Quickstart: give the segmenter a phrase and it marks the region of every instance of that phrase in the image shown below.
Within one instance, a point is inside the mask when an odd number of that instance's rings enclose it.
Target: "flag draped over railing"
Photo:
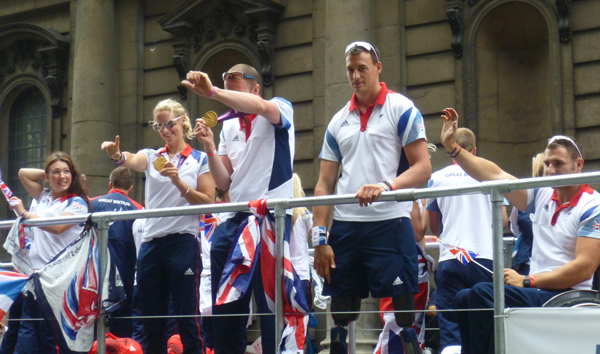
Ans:
[[[100,314],[100,307],[98,303],[99,268],[98,229],[88,221],[88,225],[77,239],[58,254],[47,264],[32,274],[36,299],[53,332],[56,341],[62,353],[73,354],[88,353],[94,341],[94,323]],[[102,308],[109,313],[119,308],[125,297],[124,291],[117,269],[110,263],[110,256],[107,252],[107,270],[104,275],[102,291],[103,297]]]
[[[241,224],[239,228],[222,275],[217,298],[217,305],[238,300],[246,294],[256,265],[256,255],[260,253],[261,261],[261,272],[266,299],[270,310],[275,313],[276,257],[276,242],[275,219],[271,212],[266,208],[266,199],[249,202],[250,211],[254,214]],[[279,353],[303,353],[310,308],[308,296],[302,286],[302,282],[293,267],[290,254],[290,232],[284,236],[284,251],[282,256],[283,272],[284,316],[285,327],[282,333],[282,338],[279,344]]]

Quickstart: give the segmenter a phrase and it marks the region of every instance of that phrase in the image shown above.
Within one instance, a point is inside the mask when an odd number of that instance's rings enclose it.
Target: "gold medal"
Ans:
[[[218,117],[216,113],[213,111],[210,111],[206,112],[203,118],[207,127],[211,128],[216,126],[218,121]]]
[[[159,156],[154,162],[154,167],[157,171],[161,172],[163,168],[164,169],[165,164],[168,162],[166,158],[163,156]]]

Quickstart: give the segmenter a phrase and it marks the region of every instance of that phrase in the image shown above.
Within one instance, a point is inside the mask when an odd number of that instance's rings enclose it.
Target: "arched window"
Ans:
[[[46,101],[41,91],[35,87],[31,87],[26,89],[18,95],[14,101],[10,111],[9,122],[8,157],[8,171],[5,181],[12,190],[14,194],[23,200],[26,208],[29,206],[31,199],[25,189],[20,182],[18,178],[18,171],[22,168],[43,168],[46,155]]]

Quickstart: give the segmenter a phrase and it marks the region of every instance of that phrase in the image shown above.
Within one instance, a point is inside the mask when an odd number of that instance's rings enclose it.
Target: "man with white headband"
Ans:
[[[530,275],[524,276],[511,269],[504,269],[506,307],[539,307],[556,295],[570,289],[591,289],[593,275],[600,263],[600,195],[586,184],[562,187],[515,191],[504,194],[510,203],[524,212],[528,206],[533,207],[533,242]],[[479,181],[516,179],[492,162],[461,151],[455,140],[457,128],[458,115],[454,109],[449,108],[444,110],[441,141],[447,151],[453,153],[454,159],[470,176]],[[489,311],[457,312],[462,343],[462,353],[487,353],[493,334],[493,312]],[[544,152],[545,171],[547,176],[581,173],[584,161],[581,149],[573,139],[565,136],[556,136],[550,139]],[[493,283],[481,283],[459,292],[454,302],[454,309],[493,309]]]
[[[354,93],[351,100],[332,119],[326,131],[322,150],[320,175],[314,195],[349,194],[356,194],[360,204],[336,205],[329,237],[327,233],[331,210],[330,206],[314,206],[314,226],[311,230],[316,270],[326,281],[323,293],[332,297],[331,308],[335,325],[331,330],[331,353],[347,353],[345,326],[357,319],[361,298],[372,297],[391,297],[395,310],[414,310],[414,295],[417,291],[417,257],[414,232],[410,220],[411,202],[390,202],[373,204],[382,192],[419,186],[429,179],[431,170],[423,119],[420,112],[409,99],[388,89],[385,83],[379,81],[382,65],[376,48],[368,42],[353,42],[345,50],[347,76]],[[414,321],[414,313],[395,313],[397,325],[405,329],[401,333],[406,353],[421,353],[414,330],[410,327]],[[340,163],[342,167],[342,175],[338,178]]]

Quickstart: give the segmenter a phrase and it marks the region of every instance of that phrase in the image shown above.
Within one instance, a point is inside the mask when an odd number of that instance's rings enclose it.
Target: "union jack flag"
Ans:
[[[424,128],[423,124],[419,123],[417,123],[417,127],[419,131],[423,131],[424,129]]]
[[[594,221],[593,224],[593,229],[599,231],[600,231],[600,222],[596,221]]]
[[[212,242],[212,238],[216,227],[219,223],[219,219],[213,214],[206,214],[202,216],[200,223],[200,230],[198,231],[204,231],[203,238],[207,240],[209,243]]]
[[[249,217],[240,227],[222,276],[216,304],[227,303],[241,298],[247,291],[255,266],[254,257],[256,253],[256,247],[260,247],[261,265],[261,272],[266,299],[270,310],[275,313],[275,288],[276,280],[275,276],[276,262],[275,254],[276,246],[275,218],[267,209],[265,200],[258,200],[249,202],[250,209],[254,215]],[[291,262],[290,249],[290,233],[286,233],[284,237],[283,272],[284,314],[285,326],[279,346],[279,353],[294,353],[303,352],[306,336],[310,307],[302,283]],[[238,262],[231,267],[230,262]]]
[[[0,322],[4,317],[9,310],[12,304],[19,294],[29,279],[29,276],[21,274],[14,272],[7,271],[0,269]]]
[[[63,298],[61,316],[61,325],[65,333],[71,340],[75,340],[78,332],[81,327],[89,323],[93,322],[100,312],[97,305],[98,295],[98,276],[97,272],[98,262],[98,258],[96,242],[96,238],[91,238],[91,246],[88,250],[88,262],[84,263],[80,269],[73,277],[67,289],[64,293]]]
[[[470,251],[457,247],[454,249],[450,249],[450,251],[461,263],[466,265],[479,255],[477,253]]]

